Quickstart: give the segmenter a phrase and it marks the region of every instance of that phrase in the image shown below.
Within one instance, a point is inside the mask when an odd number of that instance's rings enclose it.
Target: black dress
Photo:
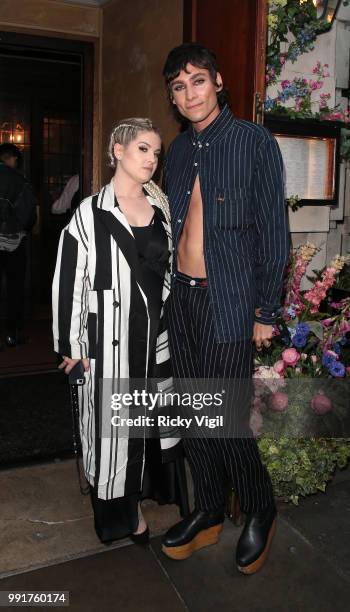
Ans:
[[[179,504],[181,515],[188,514],[187,490],[183,455],[170,463],[162,463],[160,444],[159,439],[145,439],[145,463],[142,492],[110,500],[98,499],[96,488],[90,487],[97,535],[104,542],[128,536],[138,529],[138,504],[141,499],[150,498],[161,504]],[[150,349],[148,375],[152,377],[152,369],[155,359],[156,344],[162,303],[162,290],[165,272],[169,257],[167,237],[160,218],[161,212],[154,206],[154,215],[150,224],[144,227],[131,227],[133,233],[141,267],[147,299],[150,324]],[[129,375],[131,379],[143,378],[146,363],[145,342],[145,330],[147,330],[147,315],[144,302],[135,285],[135,297],[139,296],[136,306],[130,314],[130,326],[129,345],[138,346],[140,350],[133,351],[134,358],[130,360]],[[143,440],[133,440],[135,444],[143,443]]]

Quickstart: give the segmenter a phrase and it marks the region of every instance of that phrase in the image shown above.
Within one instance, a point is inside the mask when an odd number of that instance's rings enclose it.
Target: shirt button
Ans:
[[[198,163],[196,162],[195,161],[194,166],[198,166]]]
[[[118,301],[114,301],[113,304],[113,305],[116,309],[119,305],[119,302]]]
[[[196,285],[196,281],[192,279],[190,282],[191,287],[192,286],[195,286]]]
[[[119,341],[115,339],[116,340],[113,340],[112,344],[113,346],[117,346],[119,343]]]
[[[199,144],[198,147],[201,148],[202,148],[202,144]]]
[[[210,146],[209,145],[208,141],[206,144],[206,147]]]
[[[182,223],[180,222],[183,220],[179,219],[177,221],[178,223]]]
[[[189,189],[187,192],[187,195],[191,195],[191,191]]]

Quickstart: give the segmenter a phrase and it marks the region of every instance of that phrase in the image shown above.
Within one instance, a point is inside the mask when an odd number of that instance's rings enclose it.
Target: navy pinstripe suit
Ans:
[[[168,304],[170,345],[175,377],[250,378],[252,373],[252,345],[251,340],[254,320],[267,324],[274,323],[279,305],[284,270],[289,250],[288,226],[284,200],[282,159],[275,139],[264,127],[234,118],[226,105],[212,123],[199,134],[191,127],[174,140],[167,153],[164,172],[164,187],[169,199],[172,221],[174,260],[173,289]],[[243,511],[257,513],[272,502],[272,490],[269,478],[261,463],[256,443],[253,439],[236,439],[216,440],[191,439],[184,442],[194,481],[197,507],[204,510],[218,508],[224,504],[224,482],[229,479],[238,493]],[[207,275],[208,287],[184,285],[176,281],[176,252],[197,174],[199,178],[203,205],[204,256]]]

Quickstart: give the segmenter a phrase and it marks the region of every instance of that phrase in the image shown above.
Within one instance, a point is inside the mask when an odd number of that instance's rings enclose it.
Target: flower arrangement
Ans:
[[[332,109],[327,105],[331,95],[330,93],[320,93],[319,99],[312,99],[312,95],[317,91],[322,89],[324,84],[324,80],[330,76],[328,63],[323,65],[318,61],[313,69],[314,78],[308,79],[301,77],[296,77],[291,81],[286,79],[281,81],[281,89],[277,91],[277,96],[273,98],[267,96],[265,103],[265,109],[270,112],[286,114],[292,118],[310,118],[322,120],[326,120],[341,121],[345,123],[349,122],[349,111],[338,105]],[[289,100],[294,100],[294,105],[290,107],[283,106]],[[313,106],[318,107],[313,111]]]
[[[271,346],[259,354],[256,360],[255,380],[256,384],[251,416],[251,428],[259,440],[260,450],[270,472],[277,493],[296,502],[299,496],[315,492],[324,489],[336,466],[343,467],[350,457],[350,440],[349,436],[350,406],[350,296],[338,302],[332,301],[330,292],[346,262],[346,258],[338,256],[327,266],[312,277],[311,289],[301,291],[301,284],[309,265],[318,250],[314,245],[307,243],[292,252],[286,279],[284,301],[279,318],[275,327]],[[300,454],[309,458],[303,461],[303,478],[298,471],[298,464],[292,461]],[[295,470],[293,478],[288,470],[284,475],[286,456],[291,460]],[[327,451],[330,455],[326,461],[319,458],[327,456]]]
[[[294,63],[300,55],[313,49],[317,35],[328,28],[328,23],[321,23],[317,18],[317,11],[312,0],[269,0],[268,24],[269,32],[269,41],[267,49],[266,83],[270,85],[276,82],[278,77],[281,73],[284,64],[289,60]],[[282,45],[286,48],[282,51]]]

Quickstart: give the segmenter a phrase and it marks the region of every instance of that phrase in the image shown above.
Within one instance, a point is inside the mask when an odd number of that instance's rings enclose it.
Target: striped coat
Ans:
[[[98,195],[84,200],[61,235],[53,284],[53,331],[55,352],[75,359],[90,358],[90,368],[85,374],[85,385],[79,388],[80,396],[80,429],[86,478],[98,491],[98,498],[113,499],[139,491],[141,487],[144,464],[144,439],[130,441],[128,437],[118,437],[118,428],[114,427],[111,435],[101,438],[99,434],[100,418],[105,422],[114,414],[108,405],[101,408],[99,389],[99,379],[128,380],[130,352],[132,348],[129,344],[129,320],[135,294],[145,304],[145,367],[141,377],[146,379],[149,368],[149,341],[150,325],[146,295],[142,288],[142,280],[134,236],[125,216],[115,204],[113,182],[101,189]],[[152,376],[167,378],[170,372],[168,343],[162,309],[157,342],[155,364]],[[150,203],[155,206],[167,235],[170,258],[172,251],[170,225],[165,198],[160,189],[151,181],[144,186]],[[162,293],[162,305],[169,295],[170,264],[165,274]],[[169,450],[176,446],[178,438],[162,438],[162,450]]]

